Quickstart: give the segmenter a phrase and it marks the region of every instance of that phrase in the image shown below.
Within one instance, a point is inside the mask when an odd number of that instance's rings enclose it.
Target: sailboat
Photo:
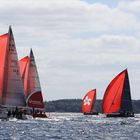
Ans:
[[[14,38],[13,33],[11,27],[9,27],[9,32],[0,36],[0,74],[0,107],[2,108],[4,107],[8,109],[8,108],[20,107],[25,107],[26,104],[24,94],[22,82],[20,74],[20,68],[19,66],[17,53]]]
[[[45,113],[43,114],[42,115],[42,110],[44,110],[44,104],[42,94],[39,78],[36,65],[32,49],[31,49],[30,53],[30,57],[28,56],[26,56],[19,61],[20,67],[20,71],[21,75],[24,88],[24,93],[26,100],[27,107],[32,108],[33,110],[33,117],[40,117],[45,118],[47,117]]]
[[[94,89],[92,90],[88,92],[87,92],[82,101],[82,113],[85,115],[98,115],[98,112],[93,112],[93,108],[96,100],[96,89]]]
[[[102,105],[102,113],[107,115],[107,117],[134,117],[134,114],[132,105],[131,96],[129,80],[127,69],[126,69],[119,74],[111,81],[106,90],[103,98]]]

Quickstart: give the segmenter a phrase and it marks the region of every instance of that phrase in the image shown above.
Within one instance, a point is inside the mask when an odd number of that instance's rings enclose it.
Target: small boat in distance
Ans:
[[[127,69],[126,69],[119,74],[111,81],[106,90],[103,98],[102,105],[102,112],[104,115],[105,113],[107,117],[134,117],[134,114],[132,105],[131,96],[129,80]]]
[[[84,97],[82,101],[82,113],[85,115],[98,115],[98,112],[93,112],[93,108],[96,100],[96,89],[92,89],[94,90],[89,91]]]
[[[22,79],[24,89],[24,93],[26,100],[27,107],[32,108],[32,115],[35,119],[35,117],[47,118],[47,117],[44,111],[45,107],[44,109],[44,104],[42,94],[39,78],[35,61],[32,49],[31,48],[30,55],[31,56],[27,56],[23,58],[19,61],[20,67],[20,71]]]

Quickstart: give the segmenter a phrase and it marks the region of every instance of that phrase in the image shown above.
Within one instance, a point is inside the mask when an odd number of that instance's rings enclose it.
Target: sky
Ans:
[[[97,90],[97,98],[102,99],[106,89],[111,80],[119,73],[125,69],[128,69],[131,91],[132,99],[140,99],[140,24],[140,0],[23,0],[0,0],[0,35],[8,31],[8,26],[11,25],[13,30],[19,59],[29,54],[30,48],[32,48],[34,53],[40,79],[44,100],[48,101],[60,99],[82,99],[89,90],[96,88]]]

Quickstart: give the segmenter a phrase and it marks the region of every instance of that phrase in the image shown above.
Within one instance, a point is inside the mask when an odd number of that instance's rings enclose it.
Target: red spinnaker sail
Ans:
[[[93,107],[96,99],[96,89],[89,91],[85,96],[83,99],[82,104],[82,113],[88,113],[92,112]]]
[[[121,104],[122,95],[124,83],[127,70],[125,70],[123,71],[114,78],[110,83],[106,90],[103,98],[102,107],[102,113],[107,114],[118,112],[119,112]]]
[[[28,62],[29,62],[29,57],[27,56],[23,58],[19,61],[20,66],[20,70],[21,76],[22,78],[24,76],[26,67]]]
[[[24,90],[24,94],[26,98],[27,95],[28,81],[28,74],[29,72],[30,58],[27,56],[23,58],[19,61],[20,67],[20,71],[22,79]]]
[[[38,74],[36,65],[34,57],[32,50],[31,49],[30,56],[31,57],[25,57],[19,61],[20,65],[20,69],[23,83],[24,87],[24,93],[27,100],[26,99],[27,104],[29,107],[40,108],[44,108],[43,98],[42,96],[40,83]]]
[[[2,103],[3,90],[4,86],[3,88],[4,84],[3,83],[4,81],[4,72],[6,60],[5,61],[6,55],[7,46],[8,38],[8,34],[3,34],[5,35],[0,36],[0,103]]]

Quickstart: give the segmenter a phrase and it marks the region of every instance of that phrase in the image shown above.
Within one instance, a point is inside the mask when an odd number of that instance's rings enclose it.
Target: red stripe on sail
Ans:
[[[36,91],[38,92],[34,92],[29,95],[27,99],[27,103],[28,107],[36,108],[40,108],[43,109],[44,107],[43,99],[41,91]]]
[[[2,103],[2,98],[3,94],[2,96],[3,90],[3,88],[4,76],[5,63],[6,59],[5,61],[6,57],[7,45],[8,38],[8,34],[3,34],[5,35],[0,36],[0,100]]]
[[[84,97],[82,103],[82,113],[86,113],[84,112],[89,113],[91,112],[95,102],[96,98],[96,89],[89,91]]]
[[[111,81],[106,90],[103,98],[102,107],[102,113],[107,114],[118,112],[120,109],[122,94],[124,83],[125,78],[126,74],[126,70],[123,71],[119,74]]]

